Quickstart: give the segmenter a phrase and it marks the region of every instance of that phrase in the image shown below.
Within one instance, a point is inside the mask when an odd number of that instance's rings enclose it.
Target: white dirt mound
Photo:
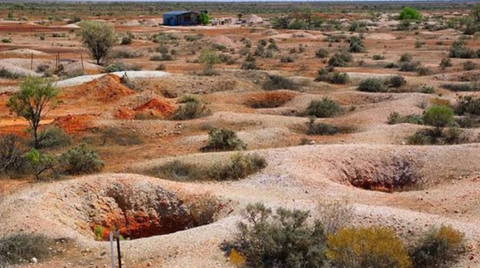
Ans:
[[[128,71],[124,72],[118,72],[110,73],[122,77],[125,73],[130,79],[143,78],[154,78],[163,77],[171,74],[160,71]],[[75,86],[92,81],[107,74],[99,74],[97,75],[86,75],[73,78],[60,81],[55,83],[56,86],[61,87],[66,87]]]
[[[25,55],[29,56],[33,54],[35,56],[41,56],[48,55],[48,54],[37,50],[29,49],[14,49],[16,50],[12,50],[1,52],[2,55],[13,56],[25,56]]]

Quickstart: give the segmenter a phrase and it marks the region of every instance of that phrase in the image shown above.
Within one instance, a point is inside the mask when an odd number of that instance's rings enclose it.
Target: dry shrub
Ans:
[[[255,109],[260,108],[275,108],[279,107],[283,105],[287,102],[294,98],[295,94],[290,92],[265,92],[267,93],[256,94],[250,97],[244,103],[248,106]]]
[[[11,265],[18,264],[24,262],[29,262],[34,257],[40,260],[48,258],[51,254],[49,249],[56,243],[51,239],[43,235],[36,234],[16,233],[0,238],[0,267],[8,267]]]
[[[448,226],[443,226],[440,228],[432,228],[414,245],[410,251],[410,255],[413,262],[413,267],[417,268],[421,268],[438,267],[436,268],[449,267],[457,260],[459,256],[464,250],[464,234]]]
[[[226,180],[237,180],[242,179],[261,170],[267,166],[266,159],[256,154],[250,154],[246,155],[239,153],[233,155],[226,161],[221,161],[202,166],[197,164],[183,162],[176,160],[157,166],[145,171],[145,174],[165,179],[177,181],[188,181],[211,180],[223,181]]]
[[[239,233],[235,237],[234,241],[223,243],[222,248],[229,253],[233,250],[237,251],[246,258],[246,267],[293,267],[316,268],[324,267],[326,263],[325,254],[325,250],[326,238],[322,227],[320,223],[309,224],[308,219],[310,216],[308,211],[294,210],[279,208],[274,212],[260,203],[248,205],[244,214],[244,220],[239,223],[238,229]]]
[[[326,234],[333,234],[342,228],[344,228],[350,224],[353,217],[353,209],[349,203],[345,201],[339,200],[335,200],[333,201],[323,202],[319,202],[318,206],[319,218],[318,220],[323,224]]]
[[[240,139],[239,139],[234,131],[227,129],[222,129],[212,128],[209,132],[209,136],[207,145],[201,148],[201,151],[222,151],[241,150],[245,150],[246,146],[244,142]]]
[[[380,227],[368,227],[364,228],[348,228],[339,230],[336,234],[328,236],[328,248],[326,254],[329,260],[331,260],[336,267],[361,268],[367,267],[386,268],[407,268],[411,267],[411,262],[407,251],[404,247],[403,243],[395,234],[392,230]]]

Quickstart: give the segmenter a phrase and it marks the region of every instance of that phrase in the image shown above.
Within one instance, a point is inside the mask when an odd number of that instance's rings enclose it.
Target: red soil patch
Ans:
[[[66,116],[60,117],[56,119],[53,123],[58,126],[62,128],[65,132],[70,133],[81,132],[86,130],[92,127],[92,123],[95,119],[95,117],[90,115],[68,115]]]
[[[109,102],[116,101],[126,96],[134,94],[134,91],[120,83],[120,77],[112,74],[108,74],[99,78],[84,84],[67,89],[66,92],[68,92],[66,97],[70,99],[77,99],[79,98],[87,100],[90,102],[95,101],[104,103]]]
[[[175,108],[174,104],[169,101],[162,99],[154,98],[150,100],[133,109],[128,108],[124,107],[119,108],[116,114],[117,118],[126,119],[134,119],[138,115],[143,115],[149,117],[162,118],[170,115],[174,112]]]

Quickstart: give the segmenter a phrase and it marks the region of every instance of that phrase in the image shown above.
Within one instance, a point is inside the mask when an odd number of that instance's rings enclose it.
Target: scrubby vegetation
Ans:
[[[269,79],[264,83],[263,88],[263,89],[268,91],[273,90],[283,89],[296,90],[298,89],[298,85],[294,83],[291,79],[287,78],[277,75],[271,75],[267,78]]]
[[[104,163],[98,156],[97,152],[89,148],[84,144],[79,146],[71,149],[67,152],[61,155],[60,161],[66,174],[72,175],[87,174],[98,172],[104,167]]]
[[[315,100],[311,101],[305,112],[306,116],[313,116],[319,118],[332,117],[340,114],[343,113],[343,110],[339,104],[335,101],[334,101],[327,97],[325,97],[321,100]]]
[[[399,124],[403,123],[416,124],[423,124],[423,116],[421,115],[414,115],[416,114],[408,115],[400,115],[400,114],[396,112],[393,112],[389,115],[388,120],[388,124]]]
[[[454,229],[449,227],[428,230],[418,241],[405,242],[397,236],[393,230],[388,228],[375,226],[367,227],[349,227],[352,211],[348,206],[340,202],[334,202],[338,207],[320,205],[321,220],[309,220],[311,214],[307,211],[278,208],[274,211],[260,203],[251,204],[247,206],[242,219],[238,226],[238,232],[232,241],[225,242],[220,246],[229,256],[232,263],[238,262],[247,267],[344,267],[361,268],[376,267],[380,268],[441,267],[450,267],[460,255],[464,247],[464,235]],[[327,218],[327,214],[333,216]]]
[[[221,129],[213,128],[209,131],[208,144],[200,149],[203,151],[225,151],[238,150],[242,150],[246,149],[246,144],[240,139],[239,139],[234,131],[227,129]]]
[[[337,267],[368,267],[389,268],[393,267],[400,268],[406,268],[411,267],[411,262],[408,253],[403,244],[402,240],[399,239],[392,230],[380,227],[368,227],[364,228],[348,228],[339,230],[337,233],[328,237],[328,247],[326,255],[333,263]]]
[[[327,82],[333,84],[344,84],[348,83],[349,79],[348,73],[330,72],[326,69],[320,68],[317,73],[317,78],[316,76],[315,81]]]
[[[410,250],[411,259],[413,263],[413,267],[423,268],[430,267],[450,267],[458,258],[461,253],[465,250],[464,246],[464,235],[451,227],[445,226],[438,228],[432,228],[423,235]]]
[[[188,120],[202,117],[207,115],[211,112],[207,109],[206,105],[202,104],[199,100],[195,98],[192,98],[187,101],[183,105],[179,106],[172,116],[173,121],[174,120]]]
[[[29,263],[33,257],[39,260],[44,260],[48,258],[52,255],[51,249],[55,242],[54,240],[43,235],[37,234],[18,233],[5,236],[0,238],[0,267],[9,267],[18,264]]]
[[[256,154],[246,154],[238,153],[233,155],[226,161],[218,161],[206,164],[183,162],[179,160],[175,160],[162,165],[151,168],[145,171],[145,174],[165,179],[177,181],[192,181],[213,180],[218,181],[233,180],[237,180],[245,178],[252,174],[256,173],[263,169],[267,166],[266,159]]]
[[[239,232],[234,241],[223,245],[223,249],[229,253],[233,250],[240,253],[245,259],[246,266],[251,267],[307,267],[305,268],[323,267],[327,262],[325,255],[326,236],[320,223],[309,224],[307,220],[310,216],[308,212],[297,210],[291,210],[280,208],[274,212],[262,204],[259,203],[247,206],[243,221],[239,224]]]

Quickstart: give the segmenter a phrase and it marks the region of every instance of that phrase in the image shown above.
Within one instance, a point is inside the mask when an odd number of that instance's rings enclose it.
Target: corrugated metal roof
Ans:
[[[172,11],[164,13],[164,15],[181,15],[189,13],[191,13],[191,11]]]

